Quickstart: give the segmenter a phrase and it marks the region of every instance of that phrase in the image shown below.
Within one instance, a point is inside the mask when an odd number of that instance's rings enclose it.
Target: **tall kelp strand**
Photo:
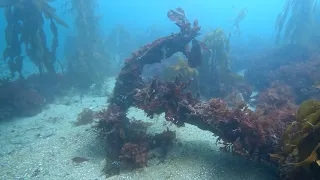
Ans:
[[[51,7],[46,0],[26,0],[7,6],[5,9],[5,17],[7,24],[5,31],[5,39],[7,46],[3,52],[3,58],[8,64],[13,77],[17,72],[22,77],[21,70],[22,72],[22,62],[23,58],[21,45],[24,44],[25,46],[26,53],[29,58],[37,67],[40,73],[41,74],[45,72],[56,74],[56,71],[54,65],[56,61],[56,51],[59,44],[58,41],[58,30],[55,22],[65,27],[69,26],[55,14],[55,8]],[[53,37],[51,48],[47,47],[46,33],[43,27],[45,20],[50,21],[50,26]]]
[[[101,83],[104,79],[108,72],[109,67],[109,63],[105,46],[103,38],[101,36],[102,33],[99,24],[101,16],[96,14],[97,0],[71,0],[72,7],[72,11],[74,14],[74,23],[76,31],[75,35],[68,38],[71,38],[66,46],[65,52],[69,50],[67,49],[74,48],[76,52],[69,54],[66,52],[66,59],[68,63],[67,69],[70,73],[75,74],[77,78],[82,77],[82,83],[88,84],[93,83]]]
[[[310,40],[310,37],[313,32],[312,28],[313,28],[314,24],[313,22],[315,17],[315,13],[318,0],[287,0],[282,12],[278,15],[275,26],[276,38],[276,43],[279,43],[281,41],[292,43],[308,43],[308,40]],[[281,33],[284,35],[281,37]]]
[[[203,64],[199,67],[200,85],[203,87],[202,94],[208,97],[224,97],[231,92],[233,88],[234,88],[240,84],[244,85],[243,83],[243,79],[235,73],[231,72],[230,67],[229,56],[230,46],[229,41],[230,43],[231,34],[226,35],[223,29],[217,28],[205,34],[202,41],[205,46],[207,50],[204,50],[203,57]],[[212,83],[207,83],[209,81]]]

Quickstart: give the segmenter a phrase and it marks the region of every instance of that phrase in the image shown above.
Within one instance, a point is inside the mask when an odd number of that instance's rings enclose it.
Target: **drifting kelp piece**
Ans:
[[[54,19],[57,23],[67,28],[68,28],[68,27],[67,23],[66,23],[55,14],[56,11],[55,8],[51,7],[46,1],[42,0],[32,0],[32,1],[36,7],[44,13],[45,17]]]
[[[242,8],[244,9],[241,9],[239,13],[238,13],[236,18],[233,20],[233,24],[232,27],[236,27],[236,33],[240,35],[241,31],[240,33],[240,28],[239,23],[245,18],[248,11],[247,8]]]

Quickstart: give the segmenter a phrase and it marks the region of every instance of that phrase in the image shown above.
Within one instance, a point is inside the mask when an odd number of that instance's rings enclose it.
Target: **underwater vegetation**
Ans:
[[[21,80],[16,80],[18,81],[12,82],[2,81],[0,84],[0,99],[1,103],[0,108],[0,120],[6,119],[11,117],[14,116],[27,116],[34,115],[40,112],[41,108],[45,102],[45,98],[40,95],[39,95],[37,91],[31,87],[30,87]]]
[[[41,0],[30,0],[28,1],[21,1],[5,8],[5,16],[7,23],[5,30],[5,38],[7,46],[3,53],[3,58],[8,64],[12,76],[13,78],[16,72],[22,78],[23,58],[21,45],[24,44],[26,53],[30,60],[37,66],[40,73],[41,74],[45,72],[52,73],[56,73],[54,65],[56,62],[56,50],[59,44],[58,41],[58,31],[55,22],[65,27],[69,26],[55,14],[56,9],[49,5],[47,1]],[[45,19],[50,21],[50,27],[53,37],[51,48],[50,50],[47,46],[46,39],[46,34],[44,31],[43,26]]]
[[[148,117],[152,118],[164,113],[166,121],[179,127],[189,124],[196,126],[200,129],[209,131],[219,137],[218,143],[222,150],[253,160],[277,167],[280,179],[319,179],[320,96],[319,52],[305,43],[310,34],[309,28],[313,27],[312,20],[316,11],[316,1],[288,0],[276,23],[277,40],[286,44],[254,57],[243,78],[230,70],[230,42],[231,34],[226,34],[223,29],[217,28],[205,34],[201,40],[197,39],[201,29],[197,19],[190,23],[182,7],[168,11],[167,17],[179,27],[179,32],[159,38],[133,52],[130,57],[122,61],[136,44],[130,31],[119,25],[104,39],[101,32],[99,23],[100,17],[95,14],[96,1],[72,0],[70,12],[74,12],[76,34],[69,36],[65,48],[66,68],[57,60],[56,53],[59,42],[58,26],[69,27],[66,23],[56,15],[55,9],[50,6],[50,1],[42,0],[26,0],[24,1],[0,1],[0,7],[5,8],[6,27],[4,33],[7,46],[3,52],[3,58],[7,64],[11,76],[0,79],[0,121],[15,116],[28,116],[37,114],[45,104],[53,100],[56,95],[62,95],[74,86],[83,91],[93,85],[102,86],[106,77],[110,76],[111,62],[115,61],[116,66],[123,65],[116,79],[115,87],[106,108],[97,113],[89,108],[84,108],[73,125],[78,126],[94,123],[94,119],[98,118],[97,128],[100,136],[106,143],[108,159],[105,169],[107,176],[119,174],[122,169],[140,168],[146,166],[153,151],[161,151],[160,163],[164,159],[176,137],[175,132],[167,129],[157,134],[149,134],[147,130],[151,124],[141,120],[131,119],[126,116],[130,107],[135,107],[144,111]],[[28,58],[36,66],[39,72],[26,77],[22,75],[23,61]],[[144,80],[143,73],[145,67],[166,61],[157,74],[151,74],[149,80]],[[49,22],[53,38],[51,46],[47,46],[46,33],[43,26],[45,21]],[[239,24],[246,16],[247,10],[243,9],[233,22],[239,34]],[[79,163],[86,162],[87,158],[75,157],[72,162]],[[252,95],[253,90],[258,90],[257,95]],[[56,65],[60,65],[61,72],[57,70]],[[24,49],[27,57],[22,56]]]
[[[3,59],[7,65],[11,76],[7,76],[1,77],[0,92],[0,113],[0,119],[9,118],[13,116],[28,115],[33,115],[40,111],[42,106],[47,102],[47,98],[42,95],[47,94],[49,99],[51,97],[50,92],[57,90],[54,88],[47,88],[46,86],[51,79],[53,84],[60,78],[56,75],[55,63],[57,63],[56,52],[59,44],[58,37],[58,31],[56,23],[64,27],[69,27],[66,23],[55,14],[55,8],[51,7],[47,1],[41,0],[30,0],[28,1],[13,1],[5,6],[4,13],[6,21],[6,25],[4,33],[6,45],[7,45],[2,54]],[[23,62],[27,58],[37,67],[39,72],[48,83],[41,84],[41,78],[33,76],[27,77],[22,76]],[[45,21],[50,21],[50,29],[53,36],[51,47],[47,46],[46,34],[43,27]],[[50,90],[45,93],[45,89]],[[15,77],[18,73],[19,77]]]
[[[170,10],[168,14],[169,18],[174,21],[181,28],[181,32],[173,35],[161,38],[148,45],[144,46],[136,52],[127,60],[118,77],[113,95],[109,100],[110,106],[105,110],[101,112],[99,125],[101,132],[106,138],[109,148],[111,148],[109,155],[112,161],[119,162],[124,153],[128,153],[128,147],[132,148],[133,152],[126,156],[138,155],[138,157],[128,159],[140,166],[146,148],[136,143],[133,145],[127,137],[130,130],[128,127],[131,121],[126,117],[126,112],[130,106],[134,106],[144,110],[151,119],[154,115],[165,113],[166,120],[178,126],[182,126],[186,123],[193,124],[204,130],[208,130],[219,136],[224,141],[223,145],[223,149],[248,157],[258,159],[268,159],[270,154],[277,145],[277,138],[280,138],[281,132],[274,132],[272,124],[273,119],[264,119],[260,117],[261,115],[250,110],[243,104],[230,109],[225,101],[221,99],[212,99],[208,102],[202,102],[197,97],[193,98],[191,92],[185,92],[192,81],[183,82],[181,76],[177,76],[173,81],[164,82],[156,78],[148,82],[143,82],[140,76],[144,65],[155,63],[163,59],[169,57],[177,51],[182,51],[188,59],[190,54],[184,52],[186,44],[193,40],[197,35],[200,29],[196,22],[192,28],[189,22],[186,18],[182,9],[177,9],[177,11]],[[114,169],[114,173],[119,172],[119,166],[112,166]],[[165,45],[166,51],[162,52]],[[181,41],[171,41],[173,39],[179,40]]]
[[[268,83],[255,98],[256,111],[252,111],[245,102],[251,94],[251,89],[245,86],[245,79],[238,77],[231,72],[228,65],[229,39],[225,37],[223,30],[217,29],[207,35],[202,42],[195,40],[200,29],[196,20],[192,26],[186,18],[183,10],[179,7],[176,11],[170,10],[168,14],[169,19],[175,22],[180,28],[180,33],[160,38],[134,52],[131,57],[126,60],[125,64],[117,78],[116,84],[113,94],[109,100],[110,106],[101,112],[99,126],[100,132],[105,136],[110,149],[109,156],[115,165],[123,163],[123,158],[139,167],[143,166],[147,163],[146,154],[148,147],[129,138],[127,134],[133,134],[129,126],[134,120],[127,119],[126,114],[129,107],[133,106],[143,110],[151,118],[164,112],[166,120],[180,127],[187,123],[212,132],[219,137],[221,144],[221,149],[250,159],[268,163],[279,167],[281,178],[289,177],[294,168],[282,168],[282,163],[275,163],[272,159],[280,155],[275,155],[283,144],[287,131],[300,115],[294,114],[301,114],[301,107],[305,107],[304,102],[297,111],[295,91],[284,81],[280,80]],[[213,75],[213,79],[220,82],[206,81],[220,85],[227,82],[232,82],[234,87],[239,81],[238,92],[242,89],[250,92],[247,97],[242,99],[242,103],[234,100],[233,106],[229,106],[230,102],[221,98],[212,98],[206,102],[200,100],[198,95],[194,97],[188,89],[193,79],[182,80],[186,77],[203,73],[202,69],[197,71],[191,68],[200,68],[205,64],[208,75]],[[156,63],[169,58],[178,51],[185,55],[188,60],[189,67],[186,67],[186,61],[181,61],[167,69],[179,74],[173,79],[162,80],[156,77],[146,82],[142,80],[141,75],[144,66]],[[308,152],[306,158],[310,156],[311,161],[317,163],[316,152],[318,146],[314,145]],[[202,51],[187,51],[186,45],[191,42],[197,42]],[[305,122],[306,127],[309,133],[316,127],[317,120]],[[108,172],[119,173],[122,166],[113,166],[108,168]],[[203,57],[194,63],[192,57]],[[229,88],[230,92],[237,92],[236,88]],[[203,53],[203,56],[198,54],[190,55],[191,52]],[[226,73],[235,80],[225,78]]]
[[[167,15],[169,19],[175,22],[178,27],[180,27],[180,32],[156,40],[152,43],[144,46],[137,51],[133,53],[131,57],[127,59],[117,78],[113,94],[109,100],[110,105],[106,110],[102,112],[99,125],[101,132],[105,136],[110,149],[109,158],[113,161],[118,162],[123,155],[123,149],[131,142],[126,138],[130,129],[128,128],[129,120],[126,116],[126,113],[131,106],[135,106],[142,108],[142,106],[136,103],[135,105],[136,93],[146,85],[141,78],[142,70],[145,65],[160,62],[165,59],[180,51],[188,57],[191,56],[193,51],[186,51],[186,45],[196,37],[200,29],[197,19],[194,22],[192,27],[182,9],[178,8],[176,11],[170,10]],[[143,95],[144,102],[147,103],[154,97],[154,89],[157,85],[155,82],[148,85],[150,88],[147,95]],[[138,153],[140,158],[144,152],[144,147],[140,145],[140,147],[129,145],[136,149],[134,154]],[[174,90],[175,84],[173,84],[169,90],[173,90],[178,93],[184,88],[182,87],[178,87]],[[113,170],[109,172],[118,173],[120,167],[116,166],[112,166]],[[160,104],[154,104],[155,106],[161,108]],[[149,107],[146,103],[146,108],[150,108],[154,106]],[[170,117],[166,115],[167,118],[172,118],[170,115]],[[158,101],[162,101],[160,98]],[[142,161],[139,160],[137,163]]]
[[[70,37],[72,44],[65,44],[71,46],[75,49],[73,53],[67,54],[67,72],[77,80],[80,76],[82,80],[77,82],[79,87],[85,87],[89,84],[101,84],[105,76],[109,75],[106,70],[109,69],[108,62],[109,57],[105,50],[105,45],[101,35],[99,22],[101,18],[95,13],[97,2],[94,0],[86,1],[88,0],[72,0],[71,2],[72,8],[68,11],[75,13],[75,19],[76,35]]]
[[[313,29],[314,24],[315,13],[317,10],[317,0],[286,0],[285,5],[281,13],[278,14],[275,25],[276,39],[276,43],[280,43],[282,41],[291,43],[310,44],[309,40],[312,40],[312,34],[315,33]]]
[[[306,100],[311,98],[319,100],[319,89],[317,85],[318,81],[320,75],[318,70],[319,66],[318,52],[311,51],[300,45],[288,45],[269,53],[263,58],[268,60],[264,60],[260,63],[255,63],[258,64],[246,70],[245,74],[245,78],[258,89],[263,89],[270,86],[274,81],[280,81],[285,84],[289,85],[293,92],[297,102],[299,104]],[[260,60],[256,59],[255,62],[260,62]]]
[[[181,74],[181,76],[187,78],[187,79],[191,79],[198,76],[199,74],[198,70],[195,68],[190,67],[187,62],[187,60],[186,62],[180,54],[179,56],[178,63],[174,65],[168,66],[168,67],[163,74],[164,74],[165,77],[164,78],[165,80],[174,79],[177,75]]]
[[[297,111],[295,120],[292,124],[288,126],[283,135],[280,141],[280,146],[276,154],[271,154],[270,156],[279,162],[282,166],[282,175],[284,179],[320,179],[320,162],[318,158],[320,143],[320,102],[315,100],[310,99],[302,103]]]
[[[220,28],[211,31],[205,34],[202,41],[205,47],[204,50],[202,63],[199,68],[199,81],[200,91],[203,96],[208,97],[225,97],[236,89],[240,91],[246,96],[251,96],[251,91],[249,86],[242,77],[234,73],[230,69],[230,64],[228,56],[230,50],[230,46],[229,42],[231,37],[231,33],[226,37],[224,30]],[[209,84],[206,82],[210,82]]]
[[[189,66],[187,61],[183,59],[182,55],[180,53],[178,56],[178,61],[176,64],[166,67],[163,71],[163,77],[160,79],[163,79],[165,81],[169,81],[173,80],[178,76],[180,76],[182,81],[187,81],[191,79],[193,79],[193,80],[188,88],[188,90],[190,90],[195,96],[198,92],[199,93],[198,81],[199,73],[197,69]]]
[[[4,33],[6,46],[3,52],[3,58],[8,67],[0,70],[2,74],[0,88],[0,120],[18,116],[28,116],[36,114],[46,104],[53,101],[56,96],[65,94],[75,86],[79,88],[87,89],[94,83],[101,84],[102,74],[105,78],[108,60],[100,34],[98,20],[94,13],[94,8],[96,4],[92,1],[73,1],[72,11],[78,12],[75,20],[78,35],[75,44],[65,43],[72,46],[67,49],[77,49],[72,53],[67,53],[66,61],[66,65],[58,60],[56,56],[59,43],[59,38],[58,27],[68,28],[68,25],[56,15],[56,9],[50,5],[50,1],[42,0],[25,0],[23,1],[12,1],[4,7],[4,14],[6,21],[6,25]],[[26,60],[30,60],[38,70],[27,77],[22,74],[23,66]],[[51,45],[48,45],[45,29],[46,21],[48,22],[52,35]],[[91,45],[87,46],[88,41]]]
[[[123,25],[115,25],[117,26],[113,28],[111,32],[107,37],[105,43],[106,48],[111,52],[110,54],[112,61],[117,63],[114,63],[114,66],[115,67],[111,68],[117,70],[114,72],[119,73],[121,67],[123,63],[123,59],[131,55],[131,54],[135,49],[132,47],[136,47],[137,42],[131,34],[129,30]]]
[[[228,35],[228,38],[225,34],[224,30],[220,28],[211,31],[204,35],[203,42],[212,52],[211,56],[208,60],[208,64],[214,69],[219,69],[222,71],[228,71],[229,69],[228,54],[230,50],[230,46],[229,42],[230,40],[231,34]]]

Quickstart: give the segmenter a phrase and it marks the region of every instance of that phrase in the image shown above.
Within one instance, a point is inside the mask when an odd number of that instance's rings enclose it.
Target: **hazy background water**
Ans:
[[[143,0],[139,0],[131,1],[127,0],[109,1],[97,0],[98,5],[96,9],[96,13],[101,16],[101,24],[102,32],[107,36],[116,25],[123,25],[134,37],[146,33],[147,28],[154,25],[162,32],[159,36],[171,34],[173,32],[177,32],[178,28],[167,18],[167,13],[168,9],[173,9],[177,7],[182,7],[185,11],[188,19],[192,21],[197,18],[202,29],[201,32],[204,33],[210,30],[219,27],[223,29],[227,32],[232,32],[232,20],[236,17],[238,12],[243,8],[248,8],[248,13],[244,20],[240,24],[242,36],[235,36],[231,38],[231,51],[233,45],[237,46],[241,43],[241,46],[248,46],[251,51],[253,47],[249,45],[254,41],[258,41],[262,45],[269,45],[274,42],[274,26],[277,15],[283,8],[285,0],[264,0],[259,1],[247,0],[237,1],[225,0],[221,1],[213,0],[178,0],[172,1],[166,0],[154,2]],[[57,9],[57,15],[66,21],[70,26],[68,29],[58,26],[59,38],[59,46],[57,52],[57,57],[61,62],[64,58],[63,53],[65,37],[76,33],[73,24],[73,16],[72,12],[65,12],[65,10],[71,7],[71,3],[61,0],[58,0],[50,4]],[[5,47],[4,34],[5,21],[4,16],[0,16],[0,46],[1,52]],[[44,26],[47,33],[48,44],[51,43],[52,35],[49,29],[48,21],[46,21]],[[33,66],[30,61],[25,61],[25,70]],[[3,13],[3,9],[0,9],[0,13]],[[154,38],[149,40],[154,40]]]

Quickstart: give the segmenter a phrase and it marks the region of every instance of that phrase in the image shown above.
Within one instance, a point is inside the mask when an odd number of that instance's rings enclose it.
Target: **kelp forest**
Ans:
[[[168,9],[167,20],[177,27],[177,31],[158,38],[153,38],[141,45],[141,37],[137,37],[124,25],[116,25],[108,35],[101,26],[103,19],[96,9],[102,8],[97,0],[64,0],[61,7],[56,5],[56,1],[42,0],[19,0],[15,1],[0,1],[5,23],[2,34],[5,46],[2,50],[0,89],[0,121],[8,121],[12,119],[34,116],[43,111],[48,104],[54,103],[57,98],[72,94],[82,95],[90,93],[100,97],[105,97],[105,106],[98,111],[84,110],[78,117],[95,119],[94,129],[106,148],[105,156],[107,162],[103,170],[106,177],[111,177],[119,174],[125,170],[130,171],[146,167],[152,151],[161,149],[161,157],[164,162],[170,147],[175,145],[176,132],[169,128],[160,133],[148,133],[149,123],[142,119],[135,119],[127,116],[129,109],[134,107],[143,111],[148,118],[155,119],[164,114],[163,120],[182,129],[187,124],[193,125],[218,137],[217,143],[223,153],[229,153],[270,168],[275,172],[277,179],[290,180],[311,180],[320,179],[320,114],[320,35],[318,30],[320,26],[320,10],[317,0],[286,0],[281,11],[272,25],[274,32],[274,42],[268,47],[254,54],[251,49],[237,48],[242,45],[233,45],[233,38],[244,34],[241,23],[250,15],[250,9],[243,9],[233,23],[234,32],[213,26],[208,32],[201,25],[201,19],[190,19],[182,7]],[[105,93],[111,77],[115,80],[112,93]],[[238,54],[245,54],[244,58],[235,58]],[[72,33],[65,35],[65,31],[72,29]],[[158,33],[156,29],[148,33]],[[65,21],[65,16],[71,17]]]

